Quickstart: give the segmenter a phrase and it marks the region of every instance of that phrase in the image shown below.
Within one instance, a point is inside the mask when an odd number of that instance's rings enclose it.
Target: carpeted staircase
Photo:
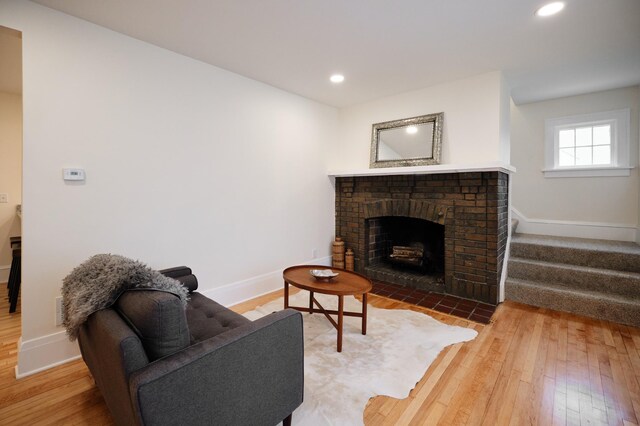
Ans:
[[[537,306],[563,311],[640,327],[640,247],[636,243],[521,234],[513,234],[511,242],[505,293],[506,299]]]

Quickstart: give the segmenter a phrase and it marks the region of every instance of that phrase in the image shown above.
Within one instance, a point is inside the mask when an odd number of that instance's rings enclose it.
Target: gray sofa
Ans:
[[[177,267],[159,272],[179,280],[190,289],[190,300],[185,310],[177,296],[168,292],[149,290],[130,290],[123,293],[113,307],[93,313],[82,327],[78,338],[83,358],[94,378],[116,423],[123,425],[274,425],[282,421],[290,425],[292,412],[303,402],[303,353],[302,318],[299,312],[291,310],[279,311],[252,322],[196,292],[197,280],[188,267]]]

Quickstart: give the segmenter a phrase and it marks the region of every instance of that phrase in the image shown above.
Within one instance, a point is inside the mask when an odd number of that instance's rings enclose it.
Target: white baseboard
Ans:
[[[231,306],[283,288],[282,269],[278,270],[255,277],[229,284],[224,286],[206,290],[198,290],[205,296],[225,306]],[[331,255],[323,258],[315,259],[303,264],[313,264],[331,266]]]
[[[511,225],[513,217],[512,200],[512,189],[513,187],[510,179],[508,187],[508,205],[509,205],[507,221],[507,238],[504,256],[503,260],[501,277],[499,285],[498,299],[498,303],[502,303],[505,299],[506,285],[507,276],[508,272],[508,264],[510,256],[510,246],[512,238],[512,225]]]
[[[7,283],[8,281],[10,270],[10,265],[0,265],[0,283]]]
[[[22,378],[77,359],[81,356],[77,342],[70,342],[65,332],[59,332],[25,341],[21,338],[18,343],[18,364],[15,369],[16,378]],[[204,295],[225,306],[230,306],[279,289],[283,287],[282,274],[282,268],[272,272],[216,288],[199,291]],[[306,264],[331,265],[331,256],[328,256],[304,263]]]
[[[563,221],[528,218],[512,206],[511,210],[514,218],[520,220],[516,232],[521,233],[567,237],[571,237],[636,242],[638,237],[638,230],[636,225],[632,225],[605,223],[570,221]]]
[[[498,303],[502,303],[505,299],[505,295],[506,283],[508,272],[508,264],[510,256],[511,233],[509,232],[507,239],[505,251],[503,260],[501,276],[499,286]]]
[[[81,356],[77,342],[70,342],[65,331],[60,331],[49,335],[38,337],[34,339],[23,341],[21,337],[18,343],[18,363],[15,369],[16,378],[19,379],[77,359]]]

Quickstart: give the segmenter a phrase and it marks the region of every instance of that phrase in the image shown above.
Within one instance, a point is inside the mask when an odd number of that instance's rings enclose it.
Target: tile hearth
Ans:
[[[373,288],[371,293],[438,311],[447,314],[484,324],[489,324],[496,307],[492,305],[451,295],[447,295],[383,282],[373,281]]]

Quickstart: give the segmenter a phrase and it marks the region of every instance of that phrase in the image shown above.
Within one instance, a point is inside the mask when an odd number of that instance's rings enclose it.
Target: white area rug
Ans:
[[[344,317],[343,353],[336,352],[337,331],[321,313],[311,315],[304,313],[305,375],[304,403],[293,413],[293,425],[362,425],[365,406],[370,398],[377,395],[385,395],[401,399],[406,398],[442,349],[449,345],[474,339],[477,334],[475,330],[443,324],[425,314],[408,310],[379,309],[368,305],[367,336],[361,335],[361,318]],[[281,298],[244,314],[250,319],[254,320],[275,311],[283,309],[283,299]],[[301,291],[290,297],[290,306],[308,306],[308,292]],[[337,309],[337,297],[316,294],[316,299],[327,309]],[[345,311],[361,312],[361,303],[353,297],[345,297]]]

